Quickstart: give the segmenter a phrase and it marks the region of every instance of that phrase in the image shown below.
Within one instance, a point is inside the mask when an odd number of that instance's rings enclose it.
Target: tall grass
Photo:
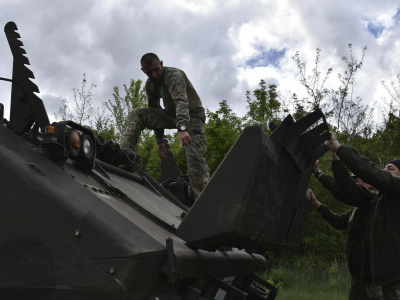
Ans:
[[[349,276],[346,264],[343,262],[334,261],[324,269],[313,267],[295,266],[277,267],[270,270],[263,274],[262,277],[280,288],[279,289],[277,300],[343,300],[347,299],[350,286],[350,276]]]

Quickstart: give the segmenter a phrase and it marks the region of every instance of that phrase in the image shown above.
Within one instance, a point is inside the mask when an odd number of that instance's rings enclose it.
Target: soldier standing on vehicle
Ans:
[[[164,134],[164,129],[172,129],[176,128],[178,131],[178,138],[180,146],[185,148],[191,186],[196,199],[209,180],[209,169],[204,157],[206,150],[207,144],[204,127],[205,121],[205,111],[199,96],[183,70],[175,68],[164,66],[157,55],[153,53],[146,53],[141,59],[141,69],[148,77],[145,85],[148,104],[148,108],[137,108],[132,111],[129,117],[127,127],[124,134],[121,148],[130,148],[134,150],[139,138],[141,131],[146,128],[154,130],[155,136],[160,157],[166,157],[166,148],[163,140]],[[160,104],[160,98],[163,98],[163,109]]]

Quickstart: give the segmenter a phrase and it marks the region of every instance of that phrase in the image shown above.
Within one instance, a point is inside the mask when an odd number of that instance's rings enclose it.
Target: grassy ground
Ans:
[[[314,268],[286,267],[274,268],[261,276],[279,287],[279,290],[277,300],[343,300],[347,299],[349,287],[350,287],[350,278],[348,274],[347,268],[345,263],[341,263],[333,262],[330,266],[323,270],[318,270]]]

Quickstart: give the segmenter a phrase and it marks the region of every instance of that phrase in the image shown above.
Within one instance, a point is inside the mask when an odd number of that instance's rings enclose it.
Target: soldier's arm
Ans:
[[[189,113],[189,104],[187,96],[185,80],[183,76],[179,71],[175,71],[166,78],[166,84],[167,88],[170,93],[175,105],[176,111],[176,125],[178,129],[182,126],[188,127],[190,118]]]
[[[328,206],[322,204],[318,207],[318,211],[321,215],[329,224],[335,228],[340,230],[344,230],[347,229],[349,218],[352,211],[353,210],[350,210],[342,214],[338,214],[330,210]]]
[[[331,224],[334,228],[339,229],[346,229],[347,227],[348,218],[343,214],[340,215],[333,212],[325,205],[320,202],[310,188],[308,191],[309,192],[308,196],[310,201],[310,204],[317,208],[317,210],[327,222]]]
[[[331,192],[336,199],[345,204],[353,206],[354,204],[351,198],[349,197],[341,191],[339,189],[333,177],[329,175],[322,172],[319,168],[319,160],[318,160],[314,163],[313,168],[313,172],[315,176],[316,176],[323,186],[326,189]],[[333,156],[333,159],[338,159],[337,156]],[[334,154],[334,152],[331,153]]]
[[[369,160],[365,157],[361,155],[354,149],[350,147],[346,146],[341,146],[337,148],[337,153],[341,159],[352,172],[361,178],[366,182],[373,186],[381,192],[391,194],[400,195],[400,177],[394,175],[375,166],[374,163]]]
[[[359,184],[352,178],[348,169],[341,160],[334,160],[332,163],[332,170],[334,174],[335,180],[339,189],[348,196],[352,203],[345,203],[353,206],[362,207],[369,207],[369,202],[374,196],[373,192],[363,186]]]
[[[326,189],[331,192],[336,199],[341,202],[347,205],[354,206],[356,206],[357,203],[347,194],[343,193],[339,188],[335,180],[332,176],[325,174],[323,174],[318,177],[318,179],[324,187]]]

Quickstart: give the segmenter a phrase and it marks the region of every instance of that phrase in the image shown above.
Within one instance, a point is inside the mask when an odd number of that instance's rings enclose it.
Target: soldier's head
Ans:
[[[400,159],[396,159],[391,161],[385,166],[384,170],[389,172],[393,174],[394,175],[400,176]]]
[[[159,57],[156,54],[152,53],[147,53],[142,56],[142,57],[140,61],[141,65],[141,69],[150,79],[150,80],[155,82],[160,81],[163,71],[163,61],[160,61]]]

